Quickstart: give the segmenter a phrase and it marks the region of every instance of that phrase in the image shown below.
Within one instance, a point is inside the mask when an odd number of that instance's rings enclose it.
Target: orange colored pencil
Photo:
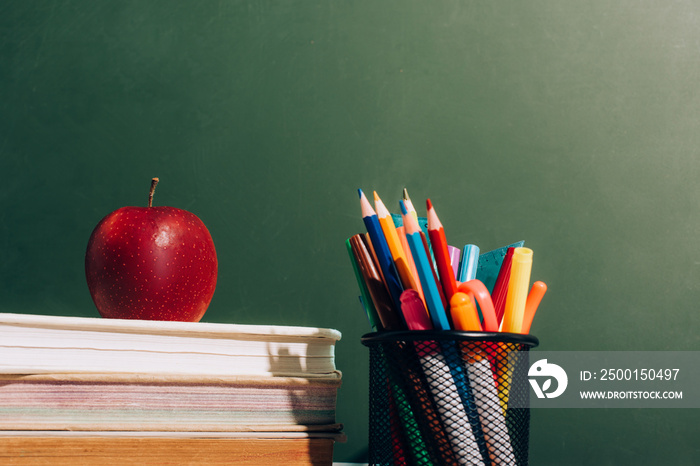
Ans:
[[[418,277],[418,274],[414,259],[411,253],[410,248],[406,239],[405,230],[403,226],[395,228],[396,230],[407,260],[409,268],[413,277]],[[419,294],[421,298],[425,305],[425,300],[421,284],[419,279],[416,279],[415,281],[416,287],[415,289]]]
[[[392,217],[390,213],[378,195],[374,190],[374,196],[375,208],[379,223],[384,234],[392,258],[404,289],[417,289],[416,285],[417,275],[412,275],[407,258]]]

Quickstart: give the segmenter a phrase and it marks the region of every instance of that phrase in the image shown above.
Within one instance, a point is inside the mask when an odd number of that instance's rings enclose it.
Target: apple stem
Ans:
[[[159,178],[155,177],[153,179],[152,177],[151,185],[149,193],[148,202],[148,207],[152,207],[152,203],[155,190],[156,187],[159,181]]]

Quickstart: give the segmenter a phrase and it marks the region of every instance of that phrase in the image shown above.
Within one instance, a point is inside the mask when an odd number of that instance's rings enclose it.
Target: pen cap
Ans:
[[[512,259],[514,263],[527,264],[532,264],[533,256],[533,250],[525,247],[519,247],[514,249],[513,255],[513,259]]]
[[[533,252],[530,248],[520,247],[514,250],[512,258],[511,270],[505,309],[503,324],[503,332],[521,333],[526,301],[529,290],[529,285],[533,256]]]
[[[460,269],[458,279],[461,282],[465,282],[476,278],[480,250],[478,246],[472,244],[464,245],[462,256],[462,261],[460,265]]]
[[[482,328],[477,309],[469,295],[461,292],[457,292],[452,297],[450,301],[450,311],[455,329],[465,331],[481,331]]]
[[[547,285],[541,281],[536,281],[532,286],[527,298],[521,332],[525,334],[530,333],[530,329],[534,316],[543,297],[547,290]]]
[[[461,256],[461,251],[456,247],[448,245],[448,252],[450,257],[450,261],[455,277],[457,277],[459,273],[460,260]]]

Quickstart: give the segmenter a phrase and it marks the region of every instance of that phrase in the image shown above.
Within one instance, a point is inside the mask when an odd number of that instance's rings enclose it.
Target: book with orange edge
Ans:
[[[330,466],[333,462],[333,443],[346,441],[343,433],[183,433],[159,432],[146,433],[112,432],[33,432],[1,431],[0,436],[0,463],[8,465],[42,464],[56,466],[68,465],[73,466],[104,464],[136,465],[149,464],[235,464],[241,466],[258,466],[274,464],[289,466]]]

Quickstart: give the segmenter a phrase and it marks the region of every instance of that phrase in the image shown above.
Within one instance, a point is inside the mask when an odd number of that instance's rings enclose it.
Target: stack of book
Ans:
[[[342,426],[335,419],[336,396],[342,376],[335,366],[334,351],[341,334],[337,330],[301,327],[261,326],[0,314],[0,459],[6,461],[51,456],[51,464],[57,464],[57,457],[70,464],[86,462],[106,463],[117,458],[122,463],[169,462],[175,458],[178,462],[253,464],[331,464],[334,441],[343,441]]]

